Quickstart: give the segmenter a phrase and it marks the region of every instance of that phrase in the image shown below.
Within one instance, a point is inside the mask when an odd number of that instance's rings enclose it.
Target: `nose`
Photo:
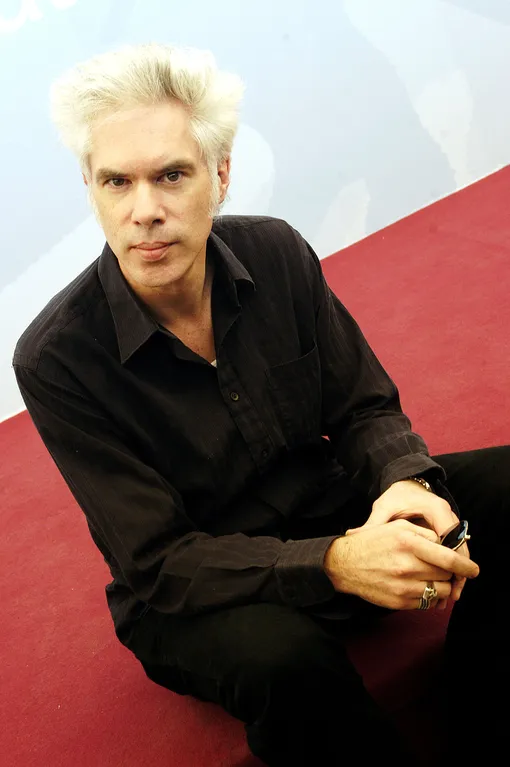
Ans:
[[[155,223],[163,223],[166,217],[161,199],[161,192],[151,184],[139,184],[134,192],[133,199],[132,218],[135,223],[148,227]]]

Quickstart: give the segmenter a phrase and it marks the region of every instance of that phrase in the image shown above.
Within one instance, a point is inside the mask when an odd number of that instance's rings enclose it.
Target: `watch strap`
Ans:
[[[434,493],[434,491],[428,481],[421,477],[409,477],[408,479],[412,480],[421,484],[428,491],[432,493]]]

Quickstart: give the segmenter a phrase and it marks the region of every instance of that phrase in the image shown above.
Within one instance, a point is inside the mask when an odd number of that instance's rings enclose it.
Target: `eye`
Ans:
[[[107,180],[106,185],[109,185],[115,188],[120,188],[124,185],[125,181],[125,179],[121,178],[117,177],[119,178],[113,178]]]
[[[166,180],[173,184],[177,183],[181,178],[183,174],[182,173],[181,171],[171,171],[164,174]]]

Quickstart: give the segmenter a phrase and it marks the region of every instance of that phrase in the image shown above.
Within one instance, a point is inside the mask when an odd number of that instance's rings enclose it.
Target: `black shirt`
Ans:
[[[207,259],[215,259],[212,312],[217,368],[192,351],[156,321],[127,283],[108,244],[100,257],[51,300],[18,341],[13,363],[21,394],[38,431],[86,518],[89,529],[113,576],[105,591],[117,634],[124,642],[134,621],[150,607],[164,613],[185,614],[262,601],[305,607],[329,601],[336,594],[322,567],[325,552],[336,536],[294,541],[285,533],[292,518],[328,514],[355,490],[372,502],[395,481],[426,472],[456,508],[440,480],[447,478],[402,412],[397,388],[383,369],[351,315],[326,285],[318,258],[301,236],[284,221],[272,218],[227,216],[216,219],[207,246]]]

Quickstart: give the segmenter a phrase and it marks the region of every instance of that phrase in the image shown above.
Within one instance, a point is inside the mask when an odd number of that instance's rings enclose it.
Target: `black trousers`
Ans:
[[[175,692],[218,703],[232,715],[244,722],[250,750],[269,766],[372,765],[374,761],[409,767],[420,763],[366,691],[361,678],[350,661],[344,647],[346,622],[319,617],[309,610],[259,603],[186,618],[148,611],[137,626],[129,645],[151,680]],[[510,504],[510,445],[433,457],[447,470],[447,486],[471,528],[470,553],[480,567],[480,577],[467,583],[460,601],[454,607],[446,641],[444,679],[447,698],[446,714],[443,700],[423,727],[429,738],[440,732],[449,736],[445,765],[477,765],[479,754],[485,764],[497,764],[506,750],[505,729],[508,725],[510,685],[505,602]],[[333,534],[349,524],[363,524],[372,510],[363,497],[356,497],[335,514],[320,520],[307,520],[300,531],[302,538]],[[388,612],[356,599],[360,620]]]

